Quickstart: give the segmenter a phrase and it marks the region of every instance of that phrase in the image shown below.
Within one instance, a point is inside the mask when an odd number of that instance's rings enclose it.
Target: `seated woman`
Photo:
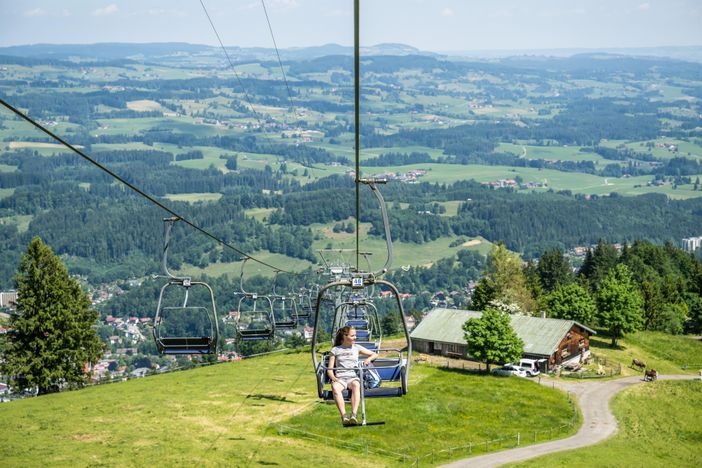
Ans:
[[[332,388],[334,399],[342,419],[342,424],[346,426],[358,424],[357,412],[360,401],[360,389],[361,381],[357,371],[359,364],[359,355],[367,356],[364,362],[367,366],[379,355],[355,343],[356,337],[356,329],[347,325],[339,329],[336,334],[328,365],[328,375],[332,382]],[[343,394],[347,388],[351,394],[351,417],[347,416]]]

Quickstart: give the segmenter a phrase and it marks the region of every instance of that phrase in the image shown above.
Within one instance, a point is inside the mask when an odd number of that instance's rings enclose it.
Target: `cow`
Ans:
[[[646,363],[635,358],[632,361],[631,365],[632,369],[633,367],[637,367],[640,370],[645,370],[647,366],[646,367]]]
[[[645,381],[655,381],[657,378],[657,371],[654,369],[650,369],[645,371],[644,378]]]

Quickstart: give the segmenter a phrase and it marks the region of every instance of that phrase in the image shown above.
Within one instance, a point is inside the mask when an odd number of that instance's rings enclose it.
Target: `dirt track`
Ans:
[[[609,408],[609,401],[615,394],[632,385],[643,383],[641,376],[636,376],[620,379],[597,382],[566,382],[543,378],[541,384],[555,387],[568,392],[575,396],[583,415],[583,424],[577,434],[568,438],[489,454],[465,459],[443,466],[452,468],[465,467],[495,467],[508,463],[521,461],[551,453],[583,447],[595,444],[613,435],[617,430],[617,422]],[[662,380],[696,379],[700,377],[685,375],[672,375],[668,376],[658,376]]]

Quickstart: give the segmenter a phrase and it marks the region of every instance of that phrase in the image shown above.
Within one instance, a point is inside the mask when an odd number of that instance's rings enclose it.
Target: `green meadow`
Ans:
[[[610,406],[619,424],[619,431],[615,436],[597,445],[536,458],[527,462],[508,465],[523,467],[591,467],[595,466],[622,467],[644,466],[649,467],[690,467],[702,465],[702,426],[699,421],[702,416],[702,381],[659,381],[653,383],[636,385],[614,396]]]
[[[4,428],[0,454],[6,466],[34,466],[38,464],[57,466],[128,466],[197,464],[203,466],[244,466],[259,465],[310,466],[343,459],[353,466],[406,466],[408,462],[437,450],[553,427],[573,422],[573,408],[565,394],[524,379],[491,377],[416,365],[411,371],[409,392],[405,397],[367,400],[368,421],[384,421],[385,425],[342,429],[336,407],[318,401],[312,363],[308,352],[272,355],[93,387],[81,390],[16,401],[0,406]],[[524,401],[536,401],[540,405],[523,405]],[[453,459],[464,454],[455,452]]]
[[[618,342],[618,346],[614,348],[610,347],[611,340],[606,332],[600,331],[598,335],[592,336],[590,340],[591,352],[612,362],[622,363],[622,376],[637,375],[641,374],[641,370],[631,367],[632,360],[637,359],[646,363],[648,367],[654,368],[659,372],[665,374],[682,374],[695,375],[702,367],[702,341],[683,336],[676,336],[658,332],[639,332],[627,335]]]

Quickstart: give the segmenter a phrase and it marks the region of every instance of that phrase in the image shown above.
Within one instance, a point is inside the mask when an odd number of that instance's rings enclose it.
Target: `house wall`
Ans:
[[[467,358],[465,345],[422,340],[412,339],[412,345],[413,351],[429,354],[439,355],[454,358]]]
[[[559,365],[563,362],[570,360],[578,356],[584,356],[588,354],[590,345],[589,341],[590,333],[575,325],[574,325],[559,344],[558,349],[549,359],[549,367],[555,365]]]
[[[557,351],[550,356],[536,355],[524,355],[525,358],[541,359],[548,358],[548,370],[566,361],[574,359],[580,356],[588,356],[590,344],[589,340],[590,336],[589,332],[574,324],[559,345]],[[413,350],[417,352],[455,358],[461,358],[468,359],[466,345],[446,343],[426,340],[412,339]]]

